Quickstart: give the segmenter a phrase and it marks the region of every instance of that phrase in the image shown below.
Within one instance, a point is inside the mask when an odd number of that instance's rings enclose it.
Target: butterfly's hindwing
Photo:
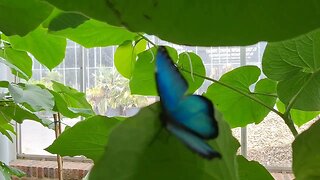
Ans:
[[[203,157],[209,159],[211,159],[215,157],[221,157],[221,155],[217,152],[212,149],[206,142],[199,137],[191,133],[186,130],[174,125],[170,123],[167,123],[166,128],[187,146],[193,151]]]

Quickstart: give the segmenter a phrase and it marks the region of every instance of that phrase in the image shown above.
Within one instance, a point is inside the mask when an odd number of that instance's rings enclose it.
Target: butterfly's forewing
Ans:
[[[182,77],[177,68],[173,63],[168,54],[167,50],[162,46],[158,47],[158,52],[156,56],[156,79],[158,92],[163,106],[165,107],[166,111],[169,111],[170,113],[176,109],[179,102],[184,95],[188,88],[188,86],[186,80]]]
[[[179,72],[177,68],[173,63],[166,50],[165,47],[159,46],[156,58],[156,77],[157,87],[163,109],[164,109],[164,116],[162,116],[162,120],[165,124],[167,129],[191,149],[195,152],[208,159],[215,157],[220,157],[220,154],[212,149],[204,140],[213,138],[217,136],[218,132],[217,122],[215,121],[213,113],[213,105],[209,100],[201,96],[193,95],[186,96],[185,94],[188,88],[187,82],[186,81]]]
[[[187,146],[193,151],[198,154],[207,159],[211,159],[217,157],[221,157],[221,155],[217,152],[213,150],[211,146],[210,146],[202,139],[186,130],[175,125],[170,123],[167,123],[166,126],[167,129],[179,139]]]
[[[218,126],[216,121],[214,117],[213,106],[211,102],[204,97],[195,95],[186,96],[180,100],[180,101],[175,112],[170,115],[174,120],[182,126],[188,129],[199,136],[205,139],[210,139],[215,138],[218,134]]]

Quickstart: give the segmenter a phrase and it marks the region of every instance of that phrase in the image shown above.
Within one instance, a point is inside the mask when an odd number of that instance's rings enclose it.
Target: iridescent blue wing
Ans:
[[[185,94],[188,88],[187,82],[186,81],[179,72],[176,66],[174,65],[165,48],[160,46],[156,58],[156,79],[158,91],[164,113],[162,120],[165,124],[167,129],[191,149],[195,152],[208,159],[215,157],[220,157],[220,154],[212,149],[203,139],[212,139],[218,135],[218,128],[217,123],[214,117],[213,106],[209,100],[202,96],[192,95],[186,96]]]
[[[216,157],[221,158],[221,154],[212,149],[212,147],[207,144],[204,140],[188,131],[184,129],[170,123],[166,123],[166,128],[180,140],[188,147],[193,151],[198,154],[207,159],[211,159]]]
[[[189,96],[186,96],[181,99],[178,104],[177,108],[174,112],[170,114],[171,118],[174,119],[174,123],[180,124],[182,126],[191,131],[199,136],[204,139],[210,139],[215,138],[218,134],[218,126],[216,121],[214,117],[213,106],[211,101],[202,96],[193,95]]]
[[[185,96],[185,94],[188,88],[186,80],[182,76],[175,65],[173,63],[166,50],[164,46],[159,46],[156,58],[156,78],[158,91],[163,108],[165,111],[166,115],[170,117],[176,125],[179,125],[193,132],[204,139],[208,139],[216,137],[218,135],[218,131],[217,124],[214,118],[213,106],[211,102],[204,97],[195,95]]]
[[[157,87],[161,102],[166,111],[173,112],[177,107],[181,99],[184,95],[188,88],[188,86],[186,80],[182,77],[177,68],[173,63],[171,59],[168,54],[167,50],[162,46],[160,46],[157,53],[156,58],[156,77]]]

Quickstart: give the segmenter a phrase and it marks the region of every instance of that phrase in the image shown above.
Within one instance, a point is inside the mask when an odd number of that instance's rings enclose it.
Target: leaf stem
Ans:
[[[287,107],[286,108],[286,112],[285,110],[284,115],[288,116],[290,113],[290,111],[295,103],[298,97],[310,82],[313,78],[315,74],[314,72],[307,80],[299,90],[290,101]]]
[[[154,46],[158,46],[156,44],[142,34],[140,33],[136,33],[148,42]]]
[[[295,138],[298,134],[298,133],[295,127],[292,119],[291,118],[290,112],[289,114],[285,115],[287,114],[283,114],[279,116],[285,121],[285,123],[288,127],[294,136]]]
[[[228,88],[242,95],[247,97],[261,105],[273,112],[277,114],[282,117],[283,115],[283,114],[271,107],[270,107],[263,102],[259,99],[255,97],[250,95],[247,93],[233,87],[220,81],[204,76],[200,75],[196,73],[193,73],[194,75],[216,83],[223,86]],[[185,69],[181,68],[180,69],[188,73],[190,73],[191,72]]]

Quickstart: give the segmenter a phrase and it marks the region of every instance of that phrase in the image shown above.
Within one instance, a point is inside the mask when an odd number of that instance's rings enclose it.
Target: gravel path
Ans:
[[[257,125],[253,124],[248,125],[247,128],[248,139],[247,146],[248,159],[257,161],[266,166],[277,167],[291,167],[292,161],[292,152],[291,143],[293,142],[294,138],[290,131],[281,118],[274,113],[270,113],[261,123]],[[232,130],[234,135],[240,142],[240,127]],[[300,132],[308,128],[314,121],[314,120],[297,129]]]

